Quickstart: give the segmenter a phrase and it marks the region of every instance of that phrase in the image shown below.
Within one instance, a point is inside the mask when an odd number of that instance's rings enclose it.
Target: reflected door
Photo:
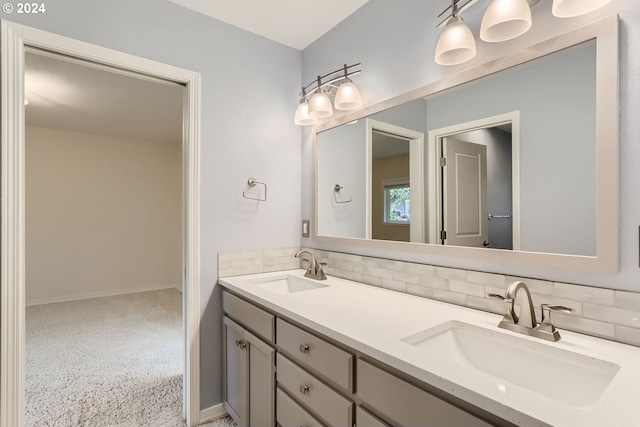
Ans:
[[[443,225],[441,239],[443,244],[459,246],[483,247],[488,238],[487,225],[487,146],[471,143],[449,137],[442,140],[442,152],[444,156],[442,163],[442,189]]]

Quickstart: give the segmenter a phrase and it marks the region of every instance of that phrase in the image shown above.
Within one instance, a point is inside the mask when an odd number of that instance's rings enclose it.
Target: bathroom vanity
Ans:
[[[224,321],[224,402],[228,411],[240,425],[323,426],[512,426],[633,426],[640,417],[640,409],[635,402],[640,378],[640,349],[562,330],[562,341],[553,343],[499,329],[500,316],[331,277],[324,282],[303,278],[304,269],[281,272],[222,278]]]

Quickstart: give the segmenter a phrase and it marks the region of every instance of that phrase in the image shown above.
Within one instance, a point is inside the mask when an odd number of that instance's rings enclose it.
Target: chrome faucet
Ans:
[[[525,283],[520,281],[515,281],[509,285],[504,297],[498,294],[488,294],[489,297],[496,298],[506,302],[507,308],[503,318],[498,327],[531,336],[555,342],[560,339],[560,334],[551,322],[551,311],[559,311],[569,313],[574,310],[570,307],[558,305],[542,304],[542,322],[538,325],[536,320],[533,301],[529,290]],[[525,303],[521,304],[520,317],[515,312],[514,305],[520,291],[522,291],[526,297]]]
[[[308,260],[309,266],[304,276],[310,278],[317,280],[326,280],[327,278],[323,271],[323,267],[327,263],[318,263],[312,253],[306,250],[299,250],[294,256],[294,257],[302,259],[301,255],[306,253],[310,257]]]

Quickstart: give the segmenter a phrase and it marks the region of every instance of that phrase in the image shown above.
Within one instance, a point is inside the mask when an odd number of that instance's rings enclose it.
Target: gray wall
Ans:
[[[221,251],[299,246],[299,234],[301,193],[300,146],[300,129],[292,123],[301,81],[301,52],[241,30],[166,1],[140,0],[91,1],[87,0],[59,0],[47,3],[46,15],[0,15],[0,17],[79,40],[196,71],[202,73],[201,230],[202,268],[201,385],[202,408],[221,403],[220,301],[217,286],[217,253]],[[250,176],[269,184],[269,201],[260,203],[242,199],[242,193]]]
[[[596,213],[595,78],[595,42],[588,42],[501,72],[466,85],[463,89],[446,91],[429,99],[427,109],[428,129],[435,129],[520,110],[520,139],[521,249],[525,251],[596,256]]]
[[[640,68],[640,2],[625,0],[614,0],[605,7],[582,17],[567,19],[554,18],[551,13],[551,2],[540,2],[533,10],[533,27],[528,33],[514,40],[496,44],[478,42],[478,54],[472,61],[453,67],[438,66],[432,58],[440,31],[435,27],[442,6],[436,3],[417,0],[394,2],[383,0],[370,0],[367,4],[303,51],[303,81],[310,80],[321,70],[330,70],[343,63],[362,62],[362,73],[353,79],[361,89],[365,106],[370,105],[436,81],[448,75],[519,50],[524,47],[582,26],[592,21],[618,13],[621,21],[620,106],[621,113],[620,130],[621,186],[620,219],[621,223],[620,242],[621,256],[620,273],[616,275],[597,275],[585,273],[443,257],[430,257],[426,259],[418,254],[340,247],[326,248],[413,261],[434,263],[453,267],[495,272],[605,287],[640,291],[640,270],[638,266],[638,244],[637,229],[640,216],[640,199],[637,195],[637,172],[640,168],[640,124],[636,118],[640,116],[640,107],[636,101],[640,96],[640,82],[636,77]],[[304,129],[302,161],[303,171],[303,217],[311,216],[311,175],[312,165],[310,129]],[[484,7],[475,7],[465,13],[465,20],[477,35]],[[314,246],[310,239],[303,239],[303,245]]]
[[[318,138],[318,163],[319,167],[318,180],[319,195],[318,200],[318,216],[323,219],[318,222],[318,235],[360,238],[366,238],[366,137],[365,120],[360,120],[354,124],[341,126],[320,134]],[[333,193],[336,183],[343,187],[338,194]]]

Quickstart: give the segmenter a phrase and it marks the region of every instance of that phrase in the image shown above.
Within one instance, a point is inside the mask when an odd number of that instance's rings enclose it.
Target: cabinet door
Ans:
[[[275,426],[275,349],[271,347],[248,331],[244,331],[243,337],[247,345],[246,349],[248,361],[249,407],[248,409],[249,415],[247,424],[253,426]]]
[[[225,316],[223,320],[223,393],[224,407],[237,423],[239,427],[244,427],[248,426],[247,417],[247,353],[243,348],[245,345],[243,341],[243,328]]]
[[[358,395],[368,406],[377,412],[393,425],[411,427],[415,426],[428,427],[458,427],[463,426],[490,427],[490,424],[459,408],[431,394],[408,383],[392,374],[359,359],[357,363],[357,383]]]

